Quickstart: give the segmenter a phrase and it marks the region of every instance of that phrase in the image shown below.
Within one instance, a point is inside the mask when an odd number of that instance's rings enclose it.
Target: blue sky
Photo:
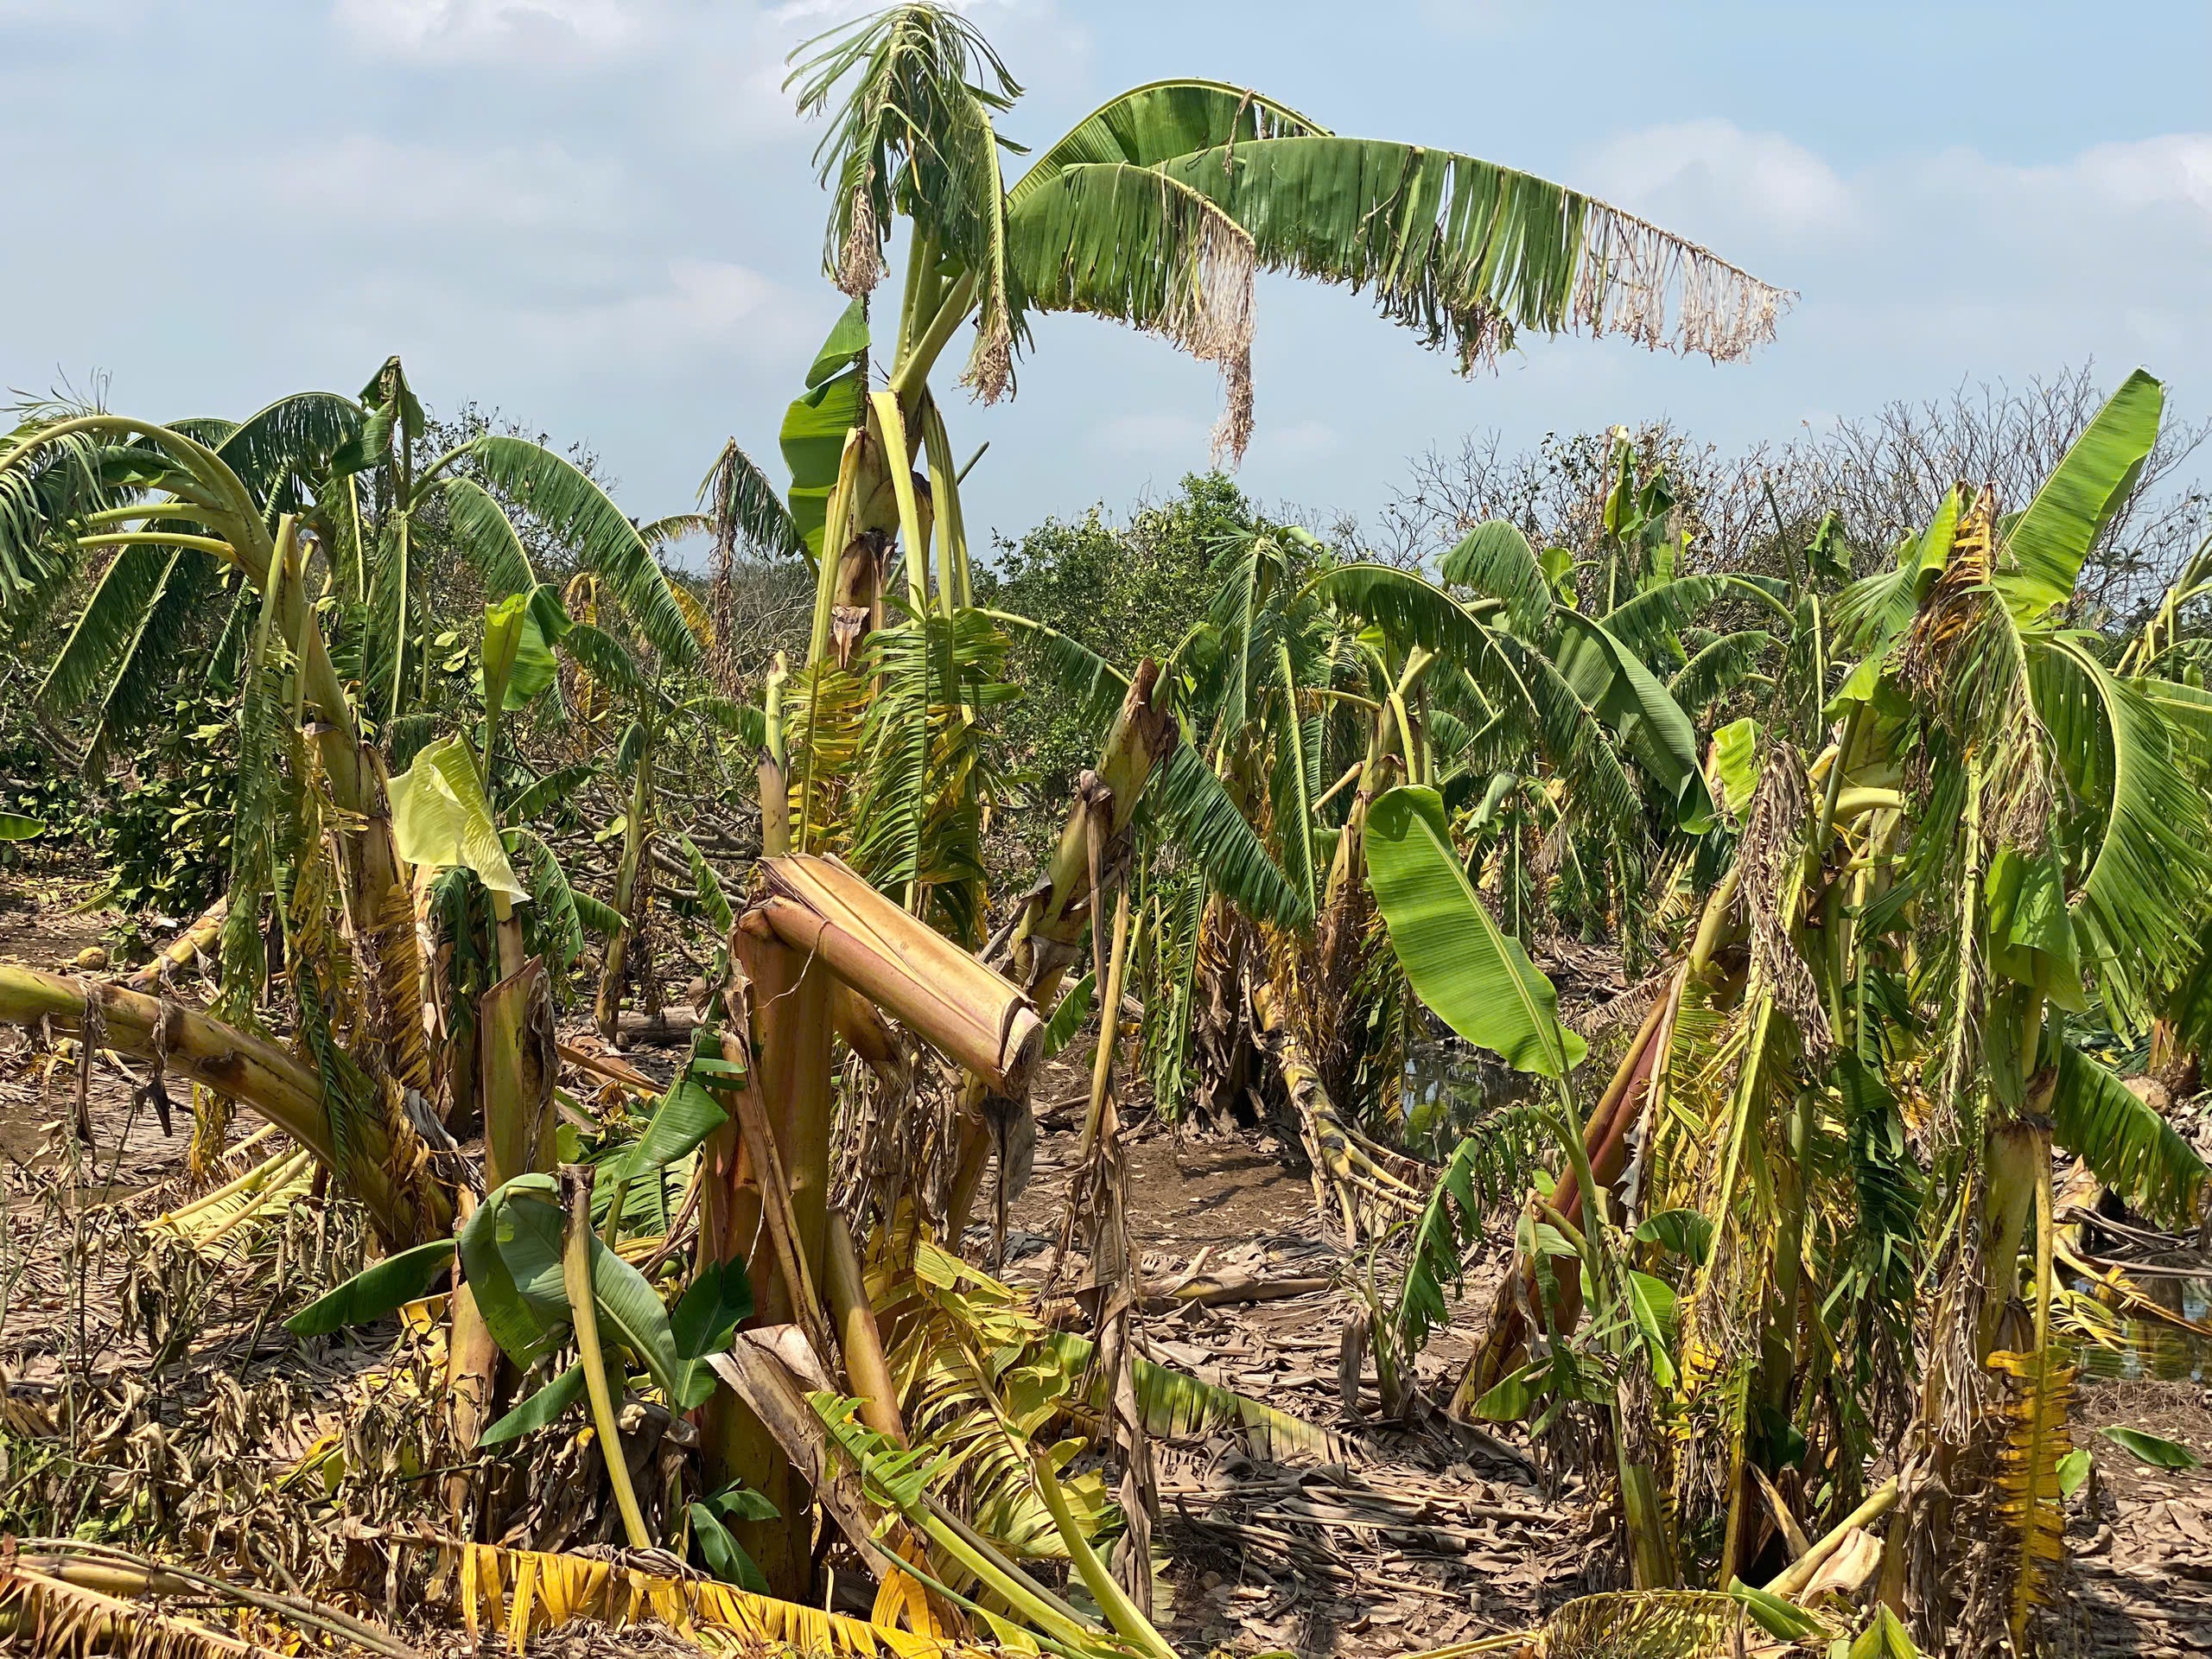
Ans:
[[[2111,380],[2140,361],[2167,379],[2182,413],[2212,405],[2212,6],[1952,5],[1268,3],[979,0],[971,11],[1030,90],[1002,128],[1039,147],[1123,86],[1177,73],[1256,86],[1337,130],[1456,148],[1560,179],[1684,232],[1802,297],[1774,346],[1730,368],[1581,340],[1539,340],[1470,381],[1347,294],[1264,278],[1258,299],[1257,433],[1243,477],[1261,499],[1367,516],[1403,478],[1407,455],[1495,428],[1511,442],[1666,415],[1724,446],[1772,438],[1974,378],[2024,378],[2093,357]],[[779,87],[788,48],[857,9],[820,0],[0,0],[0,105],[8,134],[10,228],[0,242],[0,385],[32,394],[105,374],[111,406],[150,416],[243,412],[308,385],[352,391],[393,350],[435,408],[471,399],[601,455],[631,512],[651,517],[684,506],[724,436],[734,434],[773,471],[779,415],[842,301],[819,273],[825,203],[809,161],[815,137]],[[970,517],[1002,531],[1162,490],[1205,461],[1217,403],[1212,373],[1154,341],[1081,319],[1045,319],[1012,404],[949,410],[957,449],[993,444],[968,490]]]

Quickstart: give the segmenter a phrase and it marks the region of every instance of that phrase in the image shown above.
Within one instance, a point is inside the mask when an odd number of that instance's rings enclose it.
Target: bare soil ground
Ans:
[[[1346,1656],[1415,1651],[1531,1625],[1562,1600],[1604,1586],[1611,1549],[1576,1481],[1548,1480],[1518,1443],[1430,1419],[1417,1427],[1381,1421],[1370,1374],[1348,1411],[1338,1374],[1341,1333],[1358,1316],[1357,1263],[1319,1236],[1309,1183],[1272,1135],[1183,1135],[1147,1122],[1131,1133],[1133,1221],[1148,1281],[1173,1282],[1196,1273],[1328,1282],[1281,1300],[1144,1314],[1141,1328],[1146,1353],[1338,1433],[1340,1456],[1261,1463],[1229,1435],[1159,1448],[1163,1625],[1181,1650]],[[2118,1422],[2179,1440],[2212,1465],[2212,1391],[2201,1381],[2082,1384],[2077,1402],[2076,1442],[2093,1446],[2097,1476],[2070,1501],[2064,1617],[2086,1655],[2212,1653],[2212,1468],[2171,1471],[2147,1469],[2092,1430]],[[39,1047],[0,1030],[0,1179],[9,1233],[0,1261],[0,1368],[10,1401],[49,1398],[55,1368],[71,1348],[70,1299],[54,1268],[48,1196],[57,1177],[45,1127],[74,1110],[76,1068],[46,1077]],[[95,1144],[79,1165],[99,1186],[121,1195],[166,1180],[182,1168],[189,1123],[164,1136],[118,1067],[95,1065],[87,1096]],[[68,912],[86,887],[0,874],[0,958],[60,970],[105,940],[112,918]],[[181,1363],[261,1376],[291,1374],[312,1390],[375,1361],[369,1350],[325,1350],[311,1362],[282,1330],[266,1330],[243,1302],[207,1331]],[[1039,1285],[1057,1241],[1077,1132],[1068,1114],[1046,1109],[1032,1185],[1009,1210],[1007,1278]],[[1424,1391],[1441,1402],[1473,1344],[1505,1245],[1503,1232],[1479,1262],[1451,1327],[1437,1334],[1420,1366]],[[548,1653],[675,1653],[671,1639],[644,1630],[543,1637]],[[1060,1066],[1038,1092],[1046,1102],[1079,1097],[1084,1082]],[[127,1357],[130,1344],[109,1342],[107,1363]],[[257,1127],[242,1114],[233,1140]]]

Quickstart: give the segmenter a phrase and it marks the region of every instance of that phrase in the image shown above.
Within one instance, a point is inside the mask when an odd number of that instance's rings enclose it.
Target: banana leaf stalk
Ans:
[[[632,770],[631,795],[624,822],[623,847],[614,888],[613,906],[622,923],[607,939],[594,1007],[595,1023],[603,1039],[613,1044],[632,949],[650,902],[651,868],[646,855],[651,843],[654,801],[653,779],[655,736],[650,710],[641,705],[637,749]]]
[[[848,1384],[860,1402],[860,1416],[869,1427],[902,1446],[908,1444],[907,1432],[899,1410],[898,1388],[889,1369],[875,1313],[868,1298],[859,1251],[842,1216],[833,1211],[829,1214],[825,1280],[831,1314],[836,1321]]]
[[[1664,1074],[1671,1020],[1684,980],[1679,969],[1647,1013],[1583,1128],[1581,1138],[1599,1188],[1610,1193],[1625,1166],[1630,1128],[1648,1102],[1653,1080]],[[1464,1417],[1474,1404],[1521,1362],[1529,1333],[1522,1307],[1540,1305],[1535,1263],[1518,1261],[1495,1297],[1484,1340],[1468,1363],[1453,1395],[1452,1410]],[[1555,1337],[1572,1333],[1581,1313],[1580,1284],[1561,1280],[1554,1300],[1542,1306],[1548,1332]],[[1571,1166],[1554,1179],[1548,1202],[1569,1221],[1577,1223],[1583,1211],[1581,1188]],[[1523,1288],[1515,1294],[1516,1275]]]
[[[562,1277],[601,1451],[631,1548],[650,1550],[656,1543],[644,1520],[631,1478],[620,1436],[617,1407],[607,1377],[598,1327],[596,1295],[592,1274],[591,1179],[588,1171],[576,1165],[562,1170],[562,1184],[567,1190],[567,1219],[562,1262]]]
[[[1000,968],[1044,1010],[1058,1007],[1060,986],[1106,893],[1092,892],[1094,836],[1107,852],[1101,874],[1109,889],[1120,886],[1126,867],[1123,849],[1148,780],[1179,741],[1179,729],[1161,694],[1160,664],[1147,658],[1138,665],[1103,747],[1098,767],[1079,783],[1078,795],[1044,872],[1019,906],[1007,931],[983,952],[985,961]],[[959,1158],[948,1209],[946,1236],[957,1241],[963,1233],[991,1152],[993,1137],[982,1109],[988,1090],[980,1076],[971,1073],[961,1102]]]

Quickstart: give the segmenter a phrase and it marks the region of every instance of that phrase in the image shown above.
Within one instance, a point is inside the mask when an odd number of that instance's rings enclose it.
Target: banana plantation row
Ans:
[[[939,370],[964,336],[963,386],[1003,397],[1039,314],[1080,311],[1148,331],[1221,369],[1225,456],[1250,433],[1251,285],[1268,269],[1349,287],[1471,367],[1506,346],[1578,331],[1730,360],[1770,335],[1788,297],[1669,233],[1568,190],[1455,153],[1341,137],[1257,93],[1196,79],[1156,83],[1109,102],[1007,181],[995,126],[1020,89],[961,16],[912,4],[829,36],[793,73],[802,109],[827,115],[828,271],[850,299],[782,424],[783,488],[733,443],[713,461],[696,512],[636,520],[574,455],[493,430],[442,444],[396,357],[356,397],[302,392],[236,421],[41,408],[0,442],[0,618],[37,674],[39,706],[96,769],[133,753],[192,686],[235,750],[221,896],[150,964],[128,974],[0,966],[0,1017],[24,1029],[64,1097],[54,1157],[72,1161],[97,1053],[143,1066],[146,1098],[189,1083],[195,1175],[145,1227],[175,1259],[238,1261],[308,1229],[366,1235],[287,1287],[284,1325],[308,1353],[342,1332],[387,1357],[270,1491],[157,1497],[87,1529],[99,1466],[67,1376],[49,1412],[10,1406],[10,1630],[224,1653],[289,1624],[324,1644],[407,1652],[391,1586],[433,1585],[519,1643],[562,1618],[660,1619],[709,1643],[908,1656],[979,1647],[1170,1658],[1154,1594],[1154,1442],[1224,1432],[1294,1462],[1328,1433],[1141,1357],[1146,1239],[1128,1189],[1130,1115],[1270,1105],[1311,1167],[1315,1217],[1365,1301],[1351,1351],[1394,1420],[1510,1434],[1580,1470],[1602,1519],[1597,1593],[1491,1645],[1566,1653],[2032,1649],[2059,1599],[2075,1356],[2147,1296],[2089,1259],[2074,1202],[2176,1232],[2202,1224],[2208,1184],[2197,1153],[2107,1062],[2148,1039],[2159,1066],[2187,1064],[2212,1015],[2212,707],[2189,627],[2212,569],[2200,552],[2136,631],[2098,625],[2075,590],[2160,435],[2161,385],[2131,374],[2020,499],[1967,479],[1894,546],[1854,546],[1834,520],[1791,537],[1783,575],[1719,568],[1631,442],[1608,454],[1590,545],[1545,547],[1506,518],[1471,524],[1438,566],[1414,570],[1252,517],[1211,546],[1211,600],[1159,653],[1131,661],[989,601]],[[1073,1300],[1037,1301],[993,1276],[1037,1141],[1032,1081],[1096,1026],[1060,1248],[1084,1264]],[[1536,960],[1566,934],[1617,946],[1631,988],[1599,1033],[1573,1030]],[[1408,1061],[1441,1040],[1485,1056],[1490,1097],[1419,1142],[1407,1122]],[[999,735],[1025,699],[1094,746],[1068,798],[1038,804]],[[331,1541],[305,1572],[257,1573],[252,1518],[279,1499]],[[989,884],[994,818],[1042,810],[1057,826],[1032,883]],[[800,649],[750,651],[747,607],[785,574],[813,594]],[[1485,1263],[1474,1357],[1439,1390],[1415,1367]],[[614,1549],[546,1549],[549,1478]],[[663,1087],[612,1045],[672,1028],[690,1045]],[[833,1573],[874,1586],[871,1619],[821,1611]],[[712,545],[703,580],[664,562],[687,537]],[[587,996],[600,1044],[563,1037],[563,1011]],[[179,1398],[228,1396],[188,1365]]]

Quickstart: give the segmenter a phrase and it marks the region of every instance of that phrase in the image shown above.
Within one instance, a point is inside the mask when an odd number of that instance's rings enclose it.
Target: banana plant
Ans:
[[[311,583],[312,550],[296,512],[278,510],[296,480],[292,468],[234,429],[221,441],[253,474],[278,480],[275,499],[191,431],[92,410],[37,416],[13,433],[0,453],[0,567],[29,575],[73,568],[90,550],[119,548],[72,635],[73,644],[109,626],[130,582],[115,573],[126,554],[185,555],[226,568],[239,588],[241,683],[239,790],[228,911],[221,936],[225,1021],[251,1042],[270,976],[262,922],[271,899],[282,918],[286,972],[311,1085],[305,1090],[238,1086],[224,1090],[284,1122],[364,1202],[388,1244],[405,1246],[443,1231],[450,1201],[430,1174],[407,1103],[435,1089],[420,1015],[422,970],[411,903],[374,758],[327,649]],[[60,604],[65,588],[26,580],[16,596]],[[148,1041],[163,1048],[163,1020],[149,1023]],[[76,998],[79,1025],[92,1018],[83,995]]]
[[[2208,1174],[2192,1149],[2069,1034],[2082,1020],[2140,1034],[2196,967],[2212,824],[2202,694],[2120,673],[2064,616],[2075,578],[2157,435],[2161,389],[2139,371],[2098,413],[2032,499],[2014,511],[1963,485],[1895,562],[1825,607],[1827,742],[1808,764],[1781,730],[1744,721],[1714,751],[1735,855],[1681,940],[1678,964],[1597,1109],[1562,1142],[1581,1199],[1580,1235],[1620,1241],[1617,1295],[1586,1268],[1599,1345],[1656,1397],[1669,1429],[1630,1421],[1625,1442],[1662,1453],[1620,1476],[1625,1502],[1647,1478],[1669,1499],[1671,1573],[1758,1580],[1781,1533],[1865,1513],[1890,1515],[1878,1593],[1931,1647],[1985,1637],[2031,1643],[2057,1537],[2057,1465],[2067,1453],[2069,1365],[2052,1332],[2071,1294],[2056,1277],[2051,1156],[2061,1148],[2164,1225],[2184,1224],[2203,1202]],[[1533,1338],[1524,1315],[1501,1304],[1461,1403],[1515,1415],[1568,1389],[1555,1356],[1573,1340],[1573,1304],[1535,1296],[1545,1346],[1528,1365],[1512,1363]],[[1432,815],[1423,848],[1432,871],[1452,864],[1448,824]],[[1893,1451],[1913,1478],[1870,1494],[1866,1470]],[[1422,939],[1384,898],[1394,944],[1411,971]],[[1601,1174],[1597,1155],[1627,1142],[1637,1147],[1633,1182],[1620,1160]],[[1414,982],[1448,1020],[1458,986]],[[1530,1201],[1562,1238],[1559,1204]],[[1813,692],[1796,685],[1777,708],[1800,708]],[[1968,1562],[1957,1541],[1995,1541]]]
[[[1253,279],[1265,268],[1358,288],[1372,284],[1382,315],[1456,352],[1466,368],[1525,333],[1623,333],[1642,343],[1735,359],[1770,336],[1784,296],[1706,251],[1574,192],[1449,150],[1339,137],[1274,99],[1216,82],[1184,79],[1156,82],[1109,99],[1007,182],[996,124],[1022,90],[989,43],[957,11],[917,3],[891,8],[808,42],[791,77],[803,112],[832,118],[817,159],[832,197],[824,268],[856,300],[880,284],[899,218],[908,221],[906,271],[887,394],[868,396],[866,435],[832,469],[824,453],[805,486],[822,492],[830,559],[845,560],[853,537],[913,535],[918,496],[903,482],[918,432],[931,450],[930,495],[946,527],[946,591],[963,603],[965,549],[957,525],[957,481],[942,469],[929,376],[964,325],[975,329],[962,379],[988,403],[1008,394],[1033,314],[1083,311],[1153,333],[1222,371],[1226,404],[1217,442],[1237,455],[1249,435]],[[927,596],[912,573],[923,550],[909,546],[909,593]],[[1681,304],[1694,289],[1711,303]]]
[[[906,219],[905,278],[882,389],[871,389],[867,322],[856,302],[825,346],[784,429],[794,520],[817,559],[818,588],[808,673],[819,676],[833,653],[842,665],[903,595],[906,626],[938,608],[949,618],[971,602],[960,474],[930,377],[963,327],[975,327],[963,380],[987,402],[1007,394],[1033,314],[1084,311],[1154,333],[1222,370],[1227,397],[1219,442],[1240,454],[1250,430],[1251,302],[1256,272],[1269,268],[1375,290],[1383,315],[1458,349],[1465,367],[1524,333],[1611,332],[1732,359],[1770,334],[1783,296],[1704,251],[1575,193],[1446,150],[1338,137],[1280,102],[1218,83],[1185,79],[1147,85],[1109,101],[1008,183],[995,124],[1021,90],[1001,60],[967,20],[932,3],[887,10],[810,42],[791,75],[802,111],[832,118],[817,159],[833,200],[824,264],[857,303],[880,284],[899,219]],[[1677,308],[1693,281],[1722,296],[1718,305]],[[806,847],[814,823],[804,801],[795,818]]]

